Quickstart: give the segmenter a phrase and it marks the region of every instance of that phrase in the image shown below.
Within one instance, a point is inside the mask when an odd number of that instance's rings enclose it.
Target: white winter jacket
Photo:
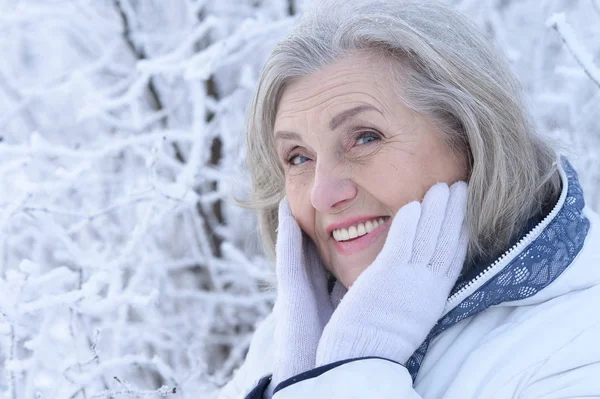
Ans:
[[[444,315],[433,329],[429,337],[405,365],[378,358],[351,359],[311,370],[282,383],[275,390],[274,399],[321,398],[492,398],[555,399],[600,397],[600,221],[597,215],[585,206],[583,194],[575,172],[567,161],[563,160],[561,172],[563,183],[562,195],[553,210],[503,255],[477,275],[460,280],[447,302]],[[259,326],[253,338],[246,360],[231,382],[222,389],[218,398],[262,398],[270,380],[273,362],[273,332],[276,321],[271,313]]]

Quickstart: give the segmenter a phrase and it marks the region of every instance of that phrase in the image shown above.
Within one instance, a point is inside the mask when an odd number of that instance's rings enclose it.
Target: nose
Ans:
[[[320,164],[317,162],[311,194],[311,201],[314,208],[321,213],[326,213],[334,211],[342,207],[356,197],[357,193],[357,188],[353,182],[349,179],[344,170],[340,165],[334,165],[323,163]]]

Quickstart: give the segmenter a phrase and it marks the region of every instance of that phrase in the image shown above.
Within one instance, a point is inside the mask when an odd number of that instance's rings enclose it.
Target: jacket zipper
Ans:
[[[568,187],[568,179],[560,163],[558,168],[563,182],[563,188],[561,194],[557,203],[549,214],[528,233],[495,261],[458,291],[447,299],[442,317],[444,316],[493,277],[509,263],[526,247],[538,237],[547,226],[556,216],[564,204],[567,195]]]

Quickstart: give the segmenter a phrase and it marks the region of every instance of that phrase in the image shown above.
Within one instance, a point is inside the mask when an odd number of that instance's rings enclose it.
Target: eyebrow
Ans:
[[[301,136],[297,133],[289,131],[277,131],[275,134],[275,140],[283,139],[284,140],[290,140],[303,141]]]
[[[334,130],[348,119],[358,114],[369,110],[373,110],[382,113],[378,109],[373,106],[369,105],[360,105],[342,112],[336,116],[332,118],[329,124],[330,130]]]
[[[373,110],[382,113],[378,109],[373,106],[369,105],[360,105],[344,111],[340,113],[331,119],[329,126],[330,130],[334,130],[348,119],[362,112]],[[297,133],[289,131],[277,131],[275,134],[275,140],[283,139],[284,140],[292,140],[303,141],[301,136]]]

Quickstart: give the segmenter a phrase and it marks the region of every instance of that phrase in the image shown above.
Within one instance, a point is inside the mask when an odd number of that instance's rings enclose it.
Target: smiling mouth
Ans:
[[[336,229],[332,231],[332,235],[335,240],[339,242],[351,241],[358,238],[370,233],[386,222],[390,218],[387,216],[383,216],[385,217],[381,217],[354,225],[347,228]]]

